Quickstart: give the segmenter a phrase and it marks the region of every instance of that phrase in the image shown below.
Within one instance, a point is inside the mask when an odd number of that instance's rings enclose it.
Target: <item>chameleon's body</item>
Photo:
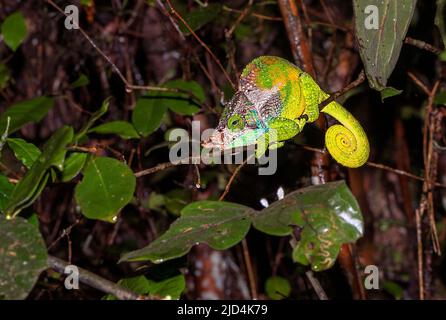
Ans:
[[[245,67],[240,78],[239,89],[226,107],[214,134],[204,143],[204,147],[216,147],[224,150],[236,147],[257,144],[257,156],[261,156],[269,148],[283,146],[284,141],[290,139],[302,131],[306,123],[316,121],[319,116],[319,104],[329,97],[308,74],[286,60],[278,57],[263,56],[255,59]],[[328,150],[334,159],[341,164],[348,167],[359,167],[367,161],[369,154],[369,145],[367,137],[359,122],[344,108],[336,102],[332,102],[320,110],[336,119],[339,123],[328,128],[325,137],[325,142]]]

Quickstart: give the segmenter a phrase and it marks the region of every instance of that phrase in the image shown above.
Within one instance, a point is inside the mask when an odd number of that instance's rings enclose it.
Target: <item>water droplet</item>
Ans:
[[[265,208],[269,206],[269,203],[267,199],[263,198],[261,200],[260,198],[260,203],[264,208],[265,206]]]
[[[112,219],[113,222],[116,222],[118,217],[116,216],[115,215]]]

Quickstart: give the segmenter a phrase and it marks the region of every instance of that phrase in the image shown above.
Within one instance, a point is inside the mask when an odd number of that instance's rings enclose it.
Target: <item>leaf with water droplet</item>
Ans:
[[[25,219],[19,217],[9,220],[6,219],[4,215],[0,215],[0,300],[7,299],[25,299],[37,281],[39,274],[47,268],[47,252],[45,244],[39,231],[37,226],[30,223]]]
[[[248,207],[234,203],[214,201],[201,201],[190,204],[182,210],[180,218],[172,224],[167,232],[144,248],[123,255],[120,261],[137,261],[150,260],[155,263],[160,263],[166,260],[179,257],[187,253],[191,247],[198,243],[206,243],[215,249],[222,250],[226,249],[234,245],[243,239],[249,229],[250,225],[249,215],[253,214],[254,211]]]
[[[133,173],[129,167],[123,163],[115,159],[106,157],[98,157],[92,159],[83,171],[83,180],[76,186],[75,195],[76,200],[80,206],[83,214],[88,218],[93,219],[98,219],[111,222],[121,208],[128,204],[132,198],[135,190],[136,183],[136,179]]]
[[[395,67],[399,57],[403,42],[413,16],[416,4],[416,0],[402,0],[398,1],[392,0],[373,1],[367,0],[354,0],[353,2],[355,17],[355,32],[359,45],[359,50],[369,82],[370,86],[376,90],[380,91],[386,87],[387,81]],[[378,19],[376,22],[377,28],[371,23],[373,19]],[[375,10],[367,11],[366,8],[378,9],[375,16]]]

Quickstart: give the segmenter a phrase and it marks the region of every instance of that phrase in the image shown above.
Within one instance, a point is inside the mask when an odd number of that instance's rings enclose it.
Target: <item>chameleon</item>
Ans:
[[[308,73],[303,72],[300,68],[283,58],[272,56],[260,56],[251,61],[244,69],[241,74],[238,89],[231,99],[226,105],[216,128],[209,138],[202,143],[204,148],[213,148],[224,150],[251,145],[257,145],[255,157],[260,158],[268,149],[283,147],[285,141],[292,138],[301,132],[306,124],[316,121],[319,116],[319,104],[329,97]],[[354,168],[362,166],[368,159],[370,149],[367,136],[361,125],[353,115],[334,100],[322,108],[321,112],[329,115],[340,123],[329,127],[325,134],[325,145],[331,156],[339,163],[344,166]]]

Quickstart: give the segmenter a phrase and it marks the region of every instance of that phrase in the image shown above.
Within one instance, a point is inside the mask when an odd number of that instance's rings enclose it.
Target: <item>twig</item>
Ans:
[[[408,37],[406,37],[404,41],[404,43],[414,46],[420,49],[428,51],[437,55],[438,55],[443,51],[438,48],[421,40],[415,39]]]
[[[369,161],[365,163],[365,165],[383,170],[392,172],[398,175],[402,175],[423,182],[425,181],[425,178],[416,175],[405,171],[393,168],[389,166]],[[326,153],[325,150],[307,146],[302,145],[298,145],[301,146],[303,149],[318,153]],[[446,184],[443,184],[437,182],[433,184],[434,186],[442,188],[446,188]]]
[[[188,30],[200,44],[210,55],[217,64],[232,87],[235,88],[235,86],[229,75],[219,60],[215,55],[210,49],[201,39],[194,31],[185,20],[175,9],[172,4],[170,0],[166,0],[172,14],[180,20]]]
[[[109,294],[113,295],[117,298],[121,300],[144,300],[149,298],[135,293],[130,290],[119,285],[109,280],[103,278],[89,271],[79,267],[77,267],[79,272],[79,281],[96,289]],[[65,268],[70,265],[65,261],[50,255],[48,258],[48,265],[59,273],[64,274],[65,272]]]
[[[231,38],[232,35],[236,28],[240,23],[248,14],[252,6],[254,1],[253,0],[249,0],[249,1],[245,8],[241,13],[232,26],[225,34],[226,38]]]
[[[77,23],[73,21],[74,26],[79,30],[84,37],[97,52],[107,61],[118,76],[125,85],[127,93],[133,90],[137,90],[158,91],[163,92],[184,93],[195,99],[197,101],[201,100],[191,92],[186,90],[174,88],[161,87],[155,86],[139,85],[135,85],[127,80],[120,70],[115,64],[96,44],[91,38],[85,31],[84,29],[80,27]],[[65,16],[67,15],[60,7],[51,0],[44,0],[53,7],[59,12]]]
[[[281,21],[284,20],[280,17],[269,16],[261,14],[255,13],[254,12],[249,14],[252,15],[252,16],[262,20],[277,21]],[[244,12],[241,10],[235,9],[225,6],[223,6],[223,10],[230,12],[240,13]]]
[[[188,164],[195,159],[199,159],[200,158],[189,157],[187,158],[181,160],[181,161],[173,163],[172,162],[168,162],[162,163],[154,167],[150,168],[134,173],[135,177],[139,178],[140,177],[164,170],[168,168],[184,164]]]
[[[345,93],[358,86],[363,82],[364,82],[366,78],[364,70],[362,70],[358,76],[358,78],[354,81],[341,90],[335,93],[325,100],[319,104],[319,110],[321,110],[327,105],[341,96],[345,94]]]
[[[424,300],[424,287],[423,266],[423,252],[422,235],[421,222],[420,213],[419,209],[416,209],[415,213],[416,219],[417,248],[418,248],[417,252],[418,264],[418,274],[419,292],[419,296],[420,300]]]
[[[242,241],[242,249],[245,262],[250,286],[251,294],[252,299],[257,299],[257,288],[251,260],[247,243],[245,237]],[[228,182],[222,195],[220,196],[219,201],[223,201],[223,200],[229,191],[232,184],[235,178],[241,169],[254,155],[251,155],[241,164],[235,169]]]
[[[328,300],[328,298],[318,279],[314,277],[314,275],[312,271],[310,270],[305,273],[312,286],[320,300]]]
[[[243,166],[250,160],[251,160],[254,155],[251,155],[241,164],[235,169],[228,182],[222,195],[220,196],[219,201],[221,201],[225,198],[228,193],[233,182],[235,178]]]
[[[257,300],[258,297],[257,292],[256,280],[254,274],[254,272],[249,252],[248,244],[247,243],[246,239],[245,237],[242,241],[243,254],[247,270],[250,286],[251,292],[251,296],[253,300]]]
[[[416,77],[411,71],[407,72],[408,76],[420,87],[425,94],[429,96],[430,95],[430,91],[424,83]]]

